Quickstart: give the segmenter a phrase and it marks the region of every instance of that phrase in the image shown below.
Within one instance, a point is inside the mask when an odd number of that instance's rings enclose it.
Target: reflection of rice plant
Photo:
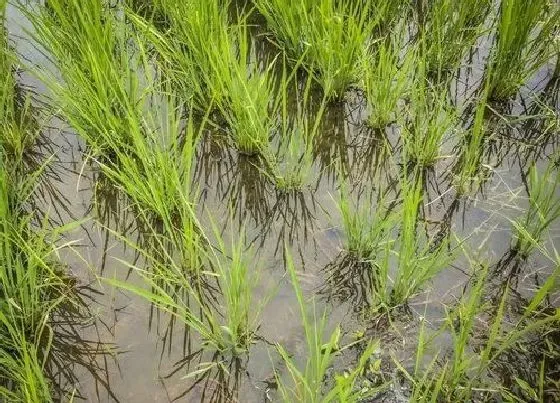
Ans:
[[[513,249],[522,255],[525,259],[542,240],[543,236],[552,223],[560,217],[560,198],[558,198],[558,191],[560,188],[560,171],[553,161],[551,162],[543,172],[539,173],[536,167],[532,166],[529,171],[528,182],[529,207],[524,216],[517,220],[513,221],[514,232]]]
[[[288,255],[287,266],[297,298],[304,329],[307,352],[304,369],[299,369],[295,361],[281,345],[277,345],[277,350],[286,366],[290,380],[289,384],[277,374],[278,387],[282,401],[287,402],[306,402],[315,403],[343,402],[356,403],[377,393],[380,388],[357,387],[358,381],[368,367],[378,368],[380,363],[378,359],[374,364],[369,362],[379,347],[379,343],[369,343],[359,359],[356,367],[340,375],[336,375],[334,383],[329,389],[324,388],[325,379],[337,354],[342,350],[339,345],[341,337],[341,330],[338,326],[327,339],[324,338],[327,322],[327,317],[324,313],[318,321],[315,304],[312,302],[312,319],[309,318],[308,305],[305,300],[298,282],[295,268],[292,259]]]
[[[395,28],[397,33],[390,33],[373,46],[371,51],[364,57],[363,66],[363,86],[371,111],[368,122],[373,128],[383,128],[394,120],[397,110],[399,101],[409,88],[413,74],[416,52],[412,49],[408,49],[403,59],[401,56],[402,50],[406,46],[404,24]]]
[[[458,119],[457,112],[450,103],[446,92],[432,86],[427,80],[424,60],[418,60],[418,71],[412,91],[409,107],[409,121],[403,124],[402,131],[405,160],[411,160],[420,166],[426,167],[435,164],[440,156],[440,148],[445,138],[450,136],[455,132]]]
[[[490,76],[491,84],[490,93],[492,98],[502,99],[512,97],[518,90],[532,75],[555,55],[554,40],[559,31],[560,7],[557,3],[546,0],[502,0],[496,35],[496,42],[491,56],[492,70]]]
[[[445,0],[437,0],[429,3],[425,24],[422,28],[422,41],[428,69],[431,72],[437,72],[453,70],[459,66],[465,54],[474,44],[482,31],[482,27],[490,10],[492,0],[469,0],[465,1]]]
[[[265,17],[268,25],[288,55],[295,60],[299,60],[303,57],[303,66],[311,72],[316,71],[316,78],[323,88],[327,98],[341,98],[348,87],[358,81],[359,67],[357,61],[361,60],[373,29],[377,26],[383,15],[382,8],[386,7],[385,2],[376,2],[369,0],[359,2],[326,0],[314,1],[266,0],[254,1],[258,9]]]

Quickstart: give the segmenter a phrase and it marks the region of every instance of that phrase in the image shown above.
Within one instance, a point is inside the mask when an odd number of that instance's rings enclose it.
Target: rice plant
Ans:
[[[391,209],[395,207],[388,199],[386,195],[379,195],[375,203],[367,198],[356,203],[351,200],[348,193],[348,189],[346,185],[342,185],[340,189],[337,205],[339,211],[342,219],[342,224],[346,238],[345,245],[345,249],[359,260],[368,261],[374,260],[380,250],[384,250],[387,245],[390,244],[389,237],[396,224],[396,213]]]
[[[348,88],[358,82],[360,67],[358,61],[362,59],[370,40],[370,35],[379,23],[383,13],[376,11],[374,1],[369,0],[362,2],[325,0],[293,2],[288,0],[256,0],[255,5],[266,19],[268,26],[274,34],[280,45],[293,60],[298,60],[303,57],[303,66],[311,72],[316,72],[316,79],[323,89],[328,99],[341,99]],[[379,2],[379,7],[385,7],[389,2]]]
[[[55,246],[65,228],[49,228],[48,219],[39,220],[37,214],[28,211],[28,203],[34,195],[37,183],[45,167],[32,168],[25,165],[24,157],[37,136],[28,103],[21,109],[16,100],[16,83],[13,77],[11,60],[14,56],[6,45],[5,36],[2,29],[2,48],[0,52],[1,69],[3,74],[0,98],[0,127],[2,131],[0,138],[0,400],[14,402],[53,402],[53,384],[44,371],[48,360],[53,336],[50,319],[65,305],[72,302],[73,290],[57,259],[58,251],[65,246]],[[1,3],[0,11],[4,10],[5,3]]]
[[[514,235],[513,242],[513,248],[517,252],[524,258],[528,257],[537,245],[541,243],[543,236],[552,223],[560,217],[560,200],[558,197],[558,189],[560,189],[560,171],[553,160],[548,165],[544,171],[539,173],[536,167],[532,166],[529,171],[527,184],[528,188],[529,204],[527,211],[523,216],[513,222]]]
[[[555,55],[554,42],[559,31],[560,8],[557,2],[546,0],[527,1],[523,0],[503,0],[500,7],[495,44],[490,60],[492,67],[490,76],[491,82],[490,94],[492,99],[506,99],[514,95],[525,82]]]
[[[454,135],[457,129],[458,117],[457,112],[448,99],[447,93],[432,85],[426,77],[426,66],[424,61],[420,60],[417,65],[417,76],[411,92],[410,101],[408,106],[409,118],[402,126],[403,152],[405,160],[412,161],[420,167],[428,167],[434,165],[441,156],[440,151],[443,142]]]
[[[404,177],[401,181],[403,195],[402,214],[401,218],[402,222],[396,251],[398,258],[397,268],[391,293],[392,304],[401,304],[414,295],[431,279],[441,271],[446,268],[454,261],[456,253],[450,249],[449,241],[445,240],[438,244],[434,242],[418,228],[418,213],[423,199],[422,182],[417,175],[410,177]]]
[[[278,146],[274,153],[267,160],[268,169],[267,173],[280,192],[300,191],[310,183],[314,162],[313,147],[315,143],[315,139],[319,132],[321,123],[326,106],[326,98],[321,99],[317,113],[310,112],[312,99],[310,93],[312,80],[308,78],[302,90],[294,76],[288,78],[285,69],[279,86],[280,114],[281,121],[278,125]],[[295,92],[295,101],[294,105],[290,95]]]
[[[433,73],[449,71],[453,71],[459,67],[465,54],[474,44],[483,31],[483,25],[490,11],[492,4],[492,0],[469,0],[465,1],[437,0],[428,4],[425,19],[425,25],[421,27],[421,38],[422,48],[426,58],[428,71]]]
[[[486,121],[485,117],[487,108],[487,102],[489,87],[486,83],[481,97],[477,100],[475,113],[471,128],[464,134],[459,157],[455,168],[457,172],[454,178],[454,183],[459,194],[465,194],[479,187],[484,180],[481,167],[484,147],[486,138],[488,133],[488,129],[485,125]]]
[[[110,179],[128,195],[144,220],[156,218],[162,221],[168,235],[179,239],[173,244],[181,244],[186,266],[199,267],[191,242],[197,236],[192,217],[192,201],[196,192],[191,187],[191,168],[197,134],[190,116],[185,123],[186,107],[171,91],[167,83],[158,83],[142,39],[135,36],[121,15],[113,12],[96,1],[54,0],[45,8],[26,10],[37,32],[35,40],[50,53],[63,81],[52,76],[53,72],[42,77],[53,93],[55,104],[59,106],[63,116],[91,148],[91,156]]]
[[[391,32],[374,44],[364,57],[363,66],[363,88],[370,107],[370,114],[368,118],[368,124],[374,128],[382,128],[393,122],[398,113],[399,101],[403,99],[411,85],[411,80],[414,74],[414,64],[416,60],[416,51],[412,48],[408,49],[402,58],[402,49],[406,47],[406,38],[403,24],[395,27],[395,32]]]
[[[60,109],[63,116],[74,129],[86,140],[94,155],[109,157],[117,150],[130,146],[130,137],[143,131],[142,122],[145,85],[138,74],[143,68],[139,52],[131,52],[131,31],[121,15],[114,13],[102,2],[91,0],[82,1],[74,0],[54,0],[48,2],[48,7],[37,5],[22,9],[33,25],[35,43],[47,53],[53,64],[52,69],[45,71],[36,71],[53,95],[54,106]]]
[[[384,231],[385,237],[380,243],[375,258],[370,261],[375,280],[372,291],[373,309],[378,310],[389,310],[404,304],[413,296],[417,294],[430,280],[443,270],[449,267],[455,259],[457,250],[451,247],[449,239],[437,243],[427,235],[419,225],[419,210],[423,199],[422,184],[418,173],[405,174],[401,179],[401,204],[392,219],[393,227],[391,231]],[[395,230],[398,234],[395,238]]]
[[[528,320],[526,314],[510,323],[506,318],[506,304],[509,300],[507,285],[496,307],[492,307],[483,302],[488,271],[487,265],[482,265],[469,292],[464,294],[456,306],[447,312],[445,323],[435,335],[448,332],[452,341],[452,348],[449,356],[442,355],[441,348],[436,348],[436,355],[426,367],[421,365],[423,357],[432,340],[426,338],[424,325],[422,326],[419,338],[414,374],[409,374],[401,365],[397,365],[413,384],[411,402],[437,401],[471,401],[477,391],[482,393],[481,397],[488,398],[499,396],[503,389],[491,375],[493,370],[492,365],[505,353],[513,349],[520,342],[556,323],[560,318],[560,313],[556,312]],[[478,318],[488,312],[492,312],[486,327],[480,331],[476,325]],[[552,290],[546,284],[534,295],[539,301]],[[474,348],[477,339],[483,340]],[[476,337],[483,330],[484,335]],[[538,306],[532,302],[529,306]]]
[[[223,55],[227,49],[218,49],[215,59],[220,61],[215,74],[223,77],[225,89],[228,97],[226,103],[220,107],[227,121],[235,143],[239,151],[248,154],[258,153],[267,154],[269,145],[269,138],[275,125],[273,102],[276,94],[272,74],[273,63],[260,70],[249,43],[246,20],[241,20],[231,34],[233,38],[233,44],[229,46],[235,48],[229,51],[237,53],[232,56],[233,61],[229,62]]]
[[[255,301],[254,294],[258,279],[258,270],[250,274],[249,269],[252,254],[246,247],[244,232],[237,240],[232,236],[231,244],[227,245],[215,227],[214,234],[217,241],[216,250],[206,247],[202,241],[193,246],[207,270],[193,274],[184,270],[180,260],[174,258],[172,250],[163,250],[164,257],[155,255],[151,250],[144,249],[123,238],[125,242],[146,258],[150,270],[144,270],[130,263],[122,262],[143,278],[149,289],[135,286],[128,282],[110,278],[103,278],[106,283],[134,293],[146,299],[155,306],[181,321],[201,338],[202,344],[206,349],[223,354],[237,355],[247,352],[254,340],[260,313],[265,301]],[[204,294],[205,284],[211,284],[213,288],[219,290],[219,295],[212,296],[210,302]],[[201,237],[208,245],[211,241],[201,233]],[[218,302],[218,306],[214,306],[214,300]]]
[[[311,304],[312,311],[310,319],[308,307],[299,284],[293,261],[286,250],[287,255],[287,267],[296,295],[305,334],[306,350],[305,367],[301,370],[295,361],[281,345],[277,344],[276,348],[287,368],[290,382],[286,382],[278,373],[276,375],[280,397],[283,402],[358,402],[375,395],[383,387],[360,387],[358,383],[360,377],[368,367],[369,362],[379,347],[379,343],[371,342],[367,345],[358,362],[356,367],[343,374],[335,376],[334,384],[329,388],[325,388],[324,382],[336,356],[340,352],[341,330],[339,326],[326,338],[324,336],[327,324],[327,317],[324,313],[319,319],[317,316],[315,302]],[[379,368],[379,361],[371,366]]]
[[[268,150],[268,141],[275,124],[273,102],[276,94],[272,71],[274,60],[262,67],[255,56],[253,45],[249,38],[247,21],[248,15],[242,14],[236,23],[230,24],[228,20],[227,7],[229,3],[216,0],[206,1],[185,2],[174,0],[162,0],[161,5],[162,9],[170,19],[170,31],[165,35],[161,34],[155,26],[139,16],[129,13],[130,17],[138,28],[154,45],[160,56],[160,64],[164,73],[181,89],[177,94],[186,102],[193,100],[194,104],[204,111],[212,104],[225,120],[234,143],[240,152],[247,154],[266,154]]]

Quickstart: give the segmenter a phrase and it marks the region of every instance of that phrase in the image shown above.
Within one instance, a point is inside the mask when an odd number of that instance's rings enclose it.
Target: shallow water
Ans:
[[[468,278],[468,262],[461,260],[438,276],[427,292],[411,300],[410,312],[391,325],[364,323],[360,315],[367,301],[360,278],[360,268],[348,264],[342,253],[343,232],[334,200],[338,192],[335,160],[339,160],[356,197],[380,185],[378,177],[391,178],[394,173],[388,170],[380,136],[362,124],[367,113],[367,105],[360,93],[349,93],[346,101],[328,106],[315,154],[314,179],[308,189],[296,194],[280,194],[254,164],[252,157],[240,156],[210,133],[199,144],[194,178],[202,193],[198,206],[202,223],[209,228],[205,215],[209,212],[215,217],[227,217],[230,203],[236,220],[232,226],[225,218],[217,222],[229,233],[237,233],[240,223],[245,223],[262,272],[256,297],[264,298],[274,291],[274,296],[264,309],[258,334],[262,339],[238,362],[222,362],[229,372],[214,370],[199,378],[184,379],[186,375],[214,358],[201,350],[195,336],[191,339],[179,322],[170,327],[170,316],[155,311],[141,298],[103,284],[96,276],[115,277],[142,286],[142,280],[119,261],[141,263],[133,250],[111,232],[116,231],[134,240],[142,236],[125,197],[105,182],[92,162],[85,159],[83,142],[60,121],[53,119],[45,133],[57,157],[51,166],[52,178],[44,185],[51,190],[40,205],[57,223],[85,219],[80,228],[70,233],[65,241],[75,241],[74,251],[66,250],[63,259],[91,299],[89,307],[94,316],[94,321],[74,326],[78,335],[89,347],[73,370],[76,380],[71,380],[86,401],[111,402],[223,401],[264,402],[274,393],[274,368],[281,366],[272,352],[274,343],[280,343],[297,357],[303,355],[304,341],[295,297],[285,273],[283,246],[286,241],[291,244],[301,283],[307,296],[316,295],[319,308],[328,310],[331,327],[341,322],[345,335],[366,328],[368,333],[382,340],[384,351],[395,350],[404,361],[413,356],[419,316],[435,328],[440,323],[445,306],[459,297]],[[483,253],[493,264],[509,251],[511,236],[509,220],[516,217],[526,208],[526,192],[522,179],[528,168],[525,164],[534,149],[523,144],[523,140],[532,137],[531,129],[514,128],[509,135],[519,140],[497,139],[485,162],[493,167],[491,178],[482,191],[465,200],[457,199],[449,187],[450,160],[442,159],[426,177],[427,191],[423,213],[430,231],[444,234],[451,229],[475,250],[485,241]],[[25,39],[25,20],[12,8],[8,14],[8,27],[17,51],[33,64],[43,64],[47,61]],[[550,91],[558,111],[558,88],[547,88],[552,65],[536,74],[507,113],[516,117],[531,108],[526,97],[533,92]],[[472,69],[457,81],[456,104],[463,104],[477,86],[486,51],[483,43],[471,62]],[[547,265],[543,257],[535,254],[527,263],[517,289],[523,295],[542,279],[538,272],[546,273]],[[45,91],[40,82],[24,73],[21,82],[41,94]],[[389,127],[385,133],[396,150],[399,146],[398,132]],[[261,55],[272,52],[266,40],[256,39]],[[551,154],[555,144],[543,146],[541,158]],[[452,154],[453,144],[444,144],[444,154]],[[338,365],[342,366],[355,354],[351,351]],[[560,236],[560,226],[557,222],[551,233]]]

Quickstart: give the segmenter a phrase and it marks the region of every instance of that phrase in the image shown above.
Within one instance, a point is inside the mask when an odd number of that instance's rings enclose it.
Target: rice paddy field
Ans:
[[[560,395],[560,2],[545,0],[0,0],[0,321],[0,402],[287,402],[291,403],[416,402],[557,402]]]

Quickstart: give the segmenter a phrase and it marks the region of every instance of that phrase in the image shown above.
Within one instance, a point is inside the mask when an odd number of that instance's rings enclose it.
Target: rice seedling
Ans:
[[[142,131],[145,83],[141,78],[147,78],[148,72],[143,76],[138,74],[144,67],[139,52],[131,52],[131,30],[119,14],[110,10],[101,2],[90,0],[84,2],[75,0],[54,0],[48,2],[48,6],[37,6],[22,9],[33,25],[33,39],[51,59],[53,66],[50,71],[36,71],[54,96],[54,104],[72,127],[86,140],[94,155],[106,157],[130,145],[130,137]]]
[[[514,95],[525,82],[555,55],[555,50],[553,44],[559,28],[560,14],[560,8],[556,2],[545,0],[526,1],[522,0],[503,0],[500,8],[494,48],[490,60],[492,67],[490,75],[491,84],[490,93],[492,99],[506,99]]]
[[[520,254],[522,258],[527,258],[534,249],[542,240],[545,233],[552,223],[560,217],[560,200],[557,195],[560,184],[560,171],[554,162],[550,162],[545,170],[540,174],[536,167],[532,166],[529,171],[527,184],[528,188],[529,204],[527,211],[523,216],[513,222],[514,237],[513,238],[513,249]]]
[[[214,235],[217,240],[216,250],[204,247],[211,242],[201,233],[200,239],[204,239],[205,245],[201,241],[193,247],[198,253],[202,263],[207,270],[198,272],[195,276],[184,270],[180,261],[174,258],[172,251],[163,251],[165,258],[155,255],[150,251],[133,244],[127,239],[122,240],[146,257],[150,270],[144,270],[129,263],[123,262],[142,277],[151,290],[135,286],[127,282],[109,278],[102,279],[107,283],[134,293],[150,301],[153,305],[175,317],[199,335],[205,348],[223,354],[227,353],[237,355],[247,352],[254,340],[260,313],[266,301],[256,301],[253,296],[259,278],[258,271],[249,272],[249,265],[252,258],[251,252],[246,248],[243,228],[240,236],[236,241],[232,236],[231,245],[227,245],[214,225]],[[220,290],[220,295],[209,297],[219,302],[217,307],[205,299],[203,290],[206,284],[215,282],[215,289]]]
[[[192,201],[196,192],[191,186],[191,168],[197,136],[191,116],[185,123],[186,107],[171,92],[167,83],[156,83],[155,74],[142,40],[134,36],[124,21],[95,1],[82,2],[56,0],[50,3],[50,8],[27,12],[37,31],[35,40],[52,54],[56,66],[63,78],[63,82],[49,75],[42,77],[51,89],[63,115],[74,130],[83,137],[91,148],[92,157],[111,180],[130,197],[143,219],[148,221],[154,218],[161,220],[168,236],[173,236],[175,245],[181,244],[185,264],[192,268],[200,267],[192,243],[196,236],[192,208]],[[77,46],[80,41],[88,46]],[[205,125],[207,115],[200,126]]]
[[[481,97],[477,101],[475,113],[471,128],[465,133],[461,147],[461,151],[455,169],[457,173],[454,178],[456,189],[459,194],[465,194],[480,186],[483,180],[481,170],[483,151],[488,129],[485,126],[485,117],[489,87],[487,82],[485,86]]]
[[[324,382],[328,372],[337,354],[342,351],[339,345],[341,338],[341,330],[338,326],[327,338],[323,336],[326,330],[327,322],[326,314],[322,315],[320,320],[317,316],[315,302],[312,303],[312,315],[309,319],[308,305],[304,299],[293,262],[287,250],[287,268],[295,291],[304,328],[307,353],[304,369],[299,369],[297,363],[281,345],[277,344],[276,348],[286,366],[291,379],[289,384],[283,380],[278,373],[276,375],[280,397],[284,402],[358,402],[374,395],[384,387],[358,387],[358,379],[364,372],[379,346],[379,342],[370,342],[362,354],[355,368],[341,375],[336,375],[334,384],[328,389],[324,387]],[[380,364],[379,359],[372,366],[378,368]]]
[[[255,5],[264,17],[283,50],[294,60],[303,59],[303,65],[309,72],[316,72],[316,79],[323,89],[327,99],[341,99],[348,88],[358,82],[360,67],[358,61],[361,60],[369,43],[371,34],[380,21],[383,14],[380,10],[387,6],[388,2],[374,2],[370,0],[363,2],[325,0],[293,2],[286,0],[256,0]]]
[[[483,25],[490,11],[492,4],[492,0],[469,0],[465,1],[437,0],[428,4],[425,17],[425,23],[421,28],[421,42],[426,61],[428,71],[434,73],[452,71],[458,68],[465,54],[474,44],[483,31]]]
[[[451,248],[450,241],[446,240],[437,243],[427,236],[418,225],[420,205],[423,199],[422,184],[419,175],[413,173],[403,176],[400,181],[401,199],[388,202],[387,194],[380,193],[375,207],[365,203],[360,206],[352,206],[344,186],[341,189],[338,205],[346,238],[346,249],[359,259],[369,263],[373,274],[372,304],[374,310],[388,310],[406,303],[409,298],[417,294],[430,280],[454,261],[457,250]]]
[[[260,71],[255,57],[250,50],[246,20],[241,20],[232,34],[234,43],[237,47],[237,57],[233,56],[233,62],[229,62],[222,56],[226,49],[219,50],[215,57],[221,62],[215,74],[223,77],[225,90],[228,96],[225,105],[220,107],[231,131],[235,144],[239,151],[248,154],[260,153],[265,155],[268,151],[269,138],[276,123],[273,117],[274,110],[273,103],[276,95],[272,76],[272,70],[273,64],[268,65],[264,70]]]
[[[34,195],[37,183],[45,167],[44,165],[33,171],[24,166],[23,156],[28,152],[28,140],[36,137],[36,133],[30,133],[26,116],[18,120],[14,112],[13,83],[3,88],[2,96],[3,102],[0,119],[3,135],[0,139],[0,400],[14,402],[53,402],[53,384],[44,371],[48,360],[53,336],[50,320],[64,305],[72,303],[73,293],[71,283],[64,273],[57,259],[58,251],[68,245],[55,246],[66,228],[48,228],[48,217],[42,220],[33,212],[28,212],[28,203]],[[13,71],[7,70],[5,75],[11,75]]]
[[[389,243],[388,238],[396,224],[396,213],[391,209],[395,206],[388,202],[386,195],[380,194],[376,201],[376,205],[374,207],[371,200],[367,200],[360,203],[352,203],[348,194],[348,190],[346,185],[342,185],[339,194],[337,202],[337,206],[341,216],[343,228],[346,238],[345,249],[359,260],[370,261],[375,259],[379,251],[384,249]]]
[[[418,175],[411,177],[404,177],[401,181],[401,187],[403,196],[400,234],[395,249],[398,261],[390,298],[391,305],[395,306],[403,303],[409,298],[414,295],[431,279],[454,261],[456,253],[452,251],[448,239],[437,244],[418,228],[418,214],[423,198],[422,183]],[[382,291],[379,295],[384,295],[387,291]]]
[[[275,185],[277,190],[283,192],[300,191],[310,182],[314,161],[313,148],[315,139],[319,131],[326,105],[326,98],[322,99],[318,111],[312,116],[310,110],[311,97],[310,93],[312,80],[308,78],[302,91],[293,76],[288,78],[285,69],[279,86],[280,112],[281,121],[278,126],[279,143],[276,152],[267,159],[268,170],[267,174]],[[290,90],[292,82],[295,95],[295,104],[292,109],[290,102]]]
[[[440,151],[443,142],[448,138],[452,137],[457,129],[458,117],[457,112],[448,99],[447,93],[435,87],[427,80],[425,61],[419,59],[417,74],[410,98],[408,108],[410,119],[402,124],[402,134],[404,146],[403,152],[405,161],[412,161],[420,167],[428,167],[434,165],[441,156]]]
[[[440,350],[425,368],[421,366],[422,359],[431,341],[426,338],[424,325],[420,332],[414,374],[410,375],[404,368],[397,363],[400,369],[413,384],[411,402],[436,401],[471,401],[475,395],[475,391],[482,393],[481,397],[489,398],[500,393],[501,389],[490,375],[494,363],[504,353],[528,336],[557,322],[560,318],[559,312],[529,320],[527,313],[509,325],[505,321],[506,307],[509,297],[507,284],[497,307],[491,307],[483,301],[488,271],[487,265],[482,265],[469,292],[464,294],[456,307],[447,311],[446,322],[437,332],[435,336],[447,332],[451,335],[452,345],[450,357],[443,357]],[[490,322],[484,330],[484,336],[476,336],[479,331],[475,324],[481,315],[490,310],[493,312]],[[546,282],[536,294],[528,308],[534,307],[551,291],[550,282]],[[484,340],[474,349],[476,339]]]
[[[268,150],[268,141],[275,124],[273,117],[275,89],[272,73],[274,60],[261,69],[255,55],[253,46],[250,41],[248,31],[247,15],[241,15],[235,24],[228,24],[227,9],[228,2],[223,6],[219,0],[190,2],[182,2],[174,0],[164,0],[161,4],[165,13],[170,16],[170,32],[166,35],[161,35],[154,26],[138,16],[129,15],[141,32],[145,33],[154,45],[161,57],[162,68],[181,89],[179,96],[187,102],[193,97],[196,106],[206,109],[208,104],[214,105],[225,120],[235,145],[242,154],[266,154]]]
[[[410,88],[416,56],[416,50],[408,49],[402,58],[402,49],[406,47],[404,23],[395,28],[395,32],[391,32],[385,37],[380,39],[364,57],[363,66],[363,86],[370,109],[370,114],[368,118],[368,124],[374,128],[382,128],[393,122],[398,112],[398,106],[399,102]]]

